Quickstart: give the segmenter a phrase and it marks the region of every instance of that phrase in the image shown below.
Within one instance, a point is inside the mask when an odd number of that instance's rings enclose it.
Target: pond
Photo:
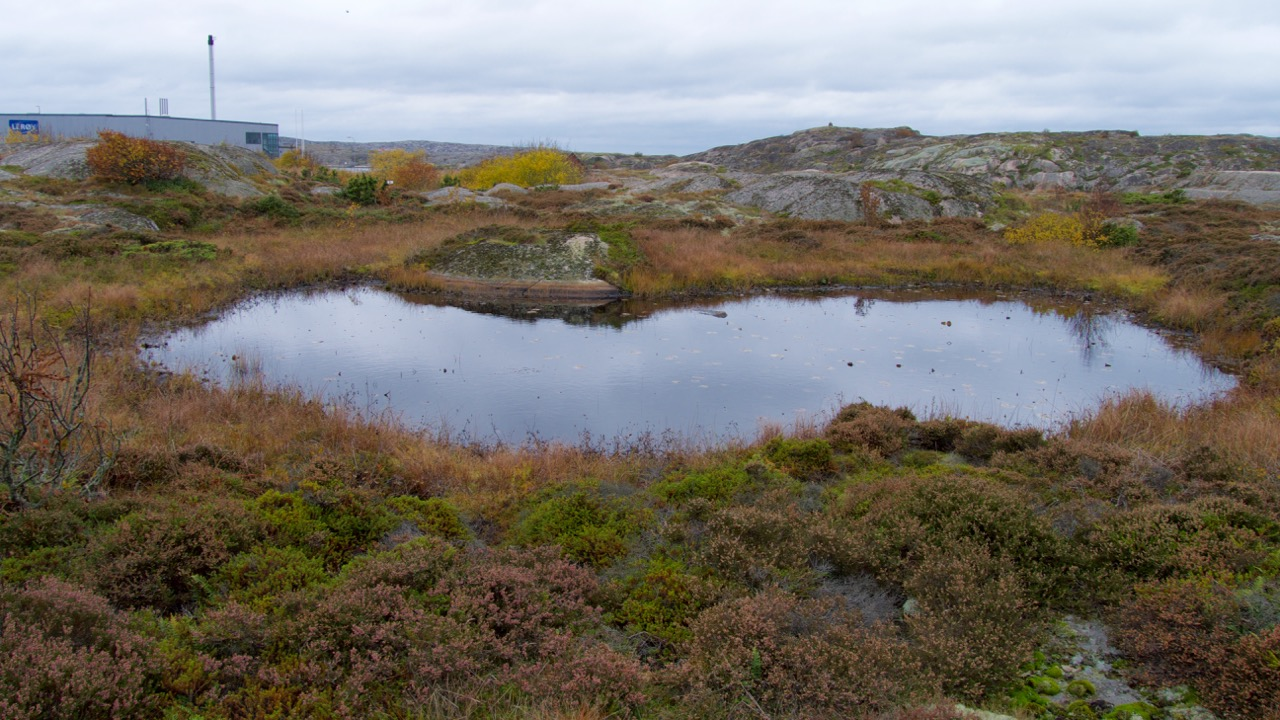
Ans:
[[[144,358],[173,370],[192,370],[222,384],[258,372],[270,383],[291,384],[368,412],[393,411],[409,424],[463,439],[513,443],[655,434],[714,440],[754,436],[762,422],[788,426],[800,420],[823,420],[843,404],[860,400],[911,408],[919,415],[946,414],[1016,426],[1054,427],[1094,407],[1107,395],[1142,387],[1179,404],[1199,401],[1233,387],[1235,379],[1205,364],[1161,334],[1133,323],[1124,313],[1040,298],[958,297],[908,291],[801,297],[771,294],[694,306],[664,306],[625,301],[598,307],[448,305],[371,288],[293,293],[247,302],[206,325],[172,333],[147,350]]]

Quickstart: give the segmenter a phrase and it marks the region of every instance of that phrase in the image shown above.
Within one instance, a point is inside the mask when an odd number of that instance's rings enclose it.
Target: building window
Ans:
[[[245,137],[245,145],[262,145],[262,133],[258,132],[246,132]]]

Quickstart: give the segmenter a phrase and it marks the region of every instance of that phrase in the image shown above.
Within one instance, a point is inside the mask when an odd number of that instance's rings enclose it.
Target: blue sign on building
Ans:
[[[31,120],[9,119],[9,131],[25,135],[30,134],[39,134],[39,120]]]

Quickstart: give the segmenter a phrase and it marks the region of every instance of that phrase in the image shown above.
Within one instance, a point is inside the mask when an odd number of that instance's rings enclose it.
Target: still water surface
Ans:
[[[1122,315],[1038,300],[986,298],[944,299],[922,292],[799,298],[771,295],[678,309],[617,302],[604,308],[488,307],[465,309],[369,288],[291,294],[246,303],[205,326],[173,333],[149,351],[149,359],[172,369],[190,369],[224,384],[246,369],[261,371],[269,382],[293,384],[368,411],[393,410],[409,423],[472,439],[518,443],[529,439],[579,441],[585,433],[597,438],[668,432],[700,438],[752,437],[762,421],[790,425],[799,418],[825,417],[845,403],[861,400],[1000,423],[1051,428],[1091,408],[1107,395],[1142,387],[1180,403],[1197,401],[1232,387],[1234,380]]]

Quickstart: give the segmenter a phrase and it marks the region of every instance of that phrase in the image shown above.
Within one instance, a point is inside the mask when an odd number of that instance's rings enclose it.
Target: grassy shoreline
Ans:
[[[162,252],[125,235],[7,245],[4,294],[36,293],[46,318],[62,326],[87,301],[105,333],[89,407],[119,441],[117,463],[91,498],[60,491],[0,510],[0,680],[0,715],[50,703],[54,716],[223,717],[852,717],[943,720],[957,701],[1030,718],[1120,717],[1081,685],[1067,693],[1073,669],[1055,620],[1072,613],[1106,624],[1129,663],[1126,679],[1149,686],[1188,685],[1221,718],[1279,712],[1280,576],[1280,281],[1265,264],[1274,251],[1248,234],[1280,214],[1220,202],[1143,210],[1144,236],[1134,248],[1101,250],[1057,244],[1012,245],[974,220],[891,226],[775,220],[736,226],[713,219],[593,221],[542,196],[515,210],[409,211],[412,221],[352,220],[317,228],[247,222],[243,232],[182,232]],[[406,428],[391,414],[372,417],[249,376],[227,388],[136,367],[142,329],[192,323],[251,295],[336,282],[379,282],[398,289],[424,289],[408,258],[461,233],[489,225],[579,227],[586,221],[615,236],[620,248],[609,270],[637,297],[758,292],[769,288],[954,284],[1007,291],[1090,293],[1198,338],[1200,353],[1240,364],[1242,386],[1222,400],[1179,411],[1139,392],[1114,400],[1055,435],[854,404],[823,425],[763,429],[751,440],[712,446],[648,436],[520,446],[477,445]]]

